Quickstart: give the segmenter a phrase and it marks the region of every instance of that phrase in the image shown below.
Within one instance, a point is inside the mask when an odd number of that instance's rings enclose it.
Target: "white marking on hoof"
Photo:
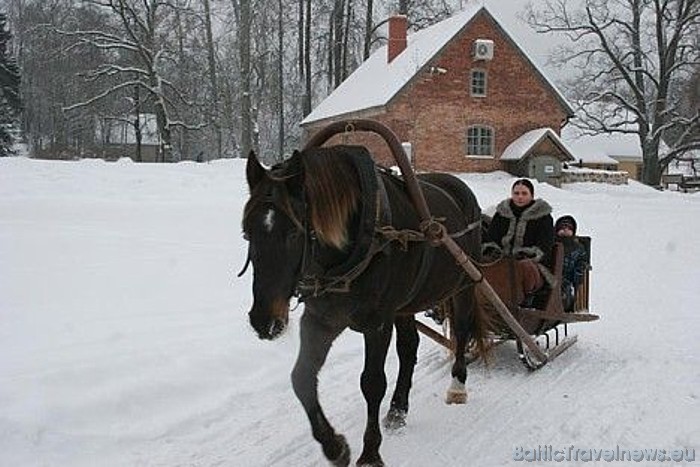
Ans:
[[[263,224],[267,232],[271,232],[274,226],[274,219],[275,211],[271,208],[265,215],[264,219],[263,220]]]
[[[466,389],[464,384],[460,382],[454,377],[450,386],[447,391],[445,400],[447,404],[465,404],[467,401],[467,394]]]

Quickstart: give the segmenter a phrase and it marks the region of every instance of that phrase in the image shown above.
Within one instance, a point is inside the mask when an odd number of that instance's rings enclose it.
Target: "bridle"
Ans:
[[[304,244],[302,253],[301,270],[303,270],[303,266],[307,252],[308,220],[307,215],[308,209],[304,191],[302,188],[302,201],[303,211],[302,222],[297,218],[290,206],[286,207],[276,200],[272,192],[267,193],[259,202],[260,206],[269,205],[282,212],[288,217],[296,229],[296,233],[301,233],[304,237]],[[247,270],[251,262],[250,245],[249,246],[244,265],[237,275],[239,278],[243,276]],[[283,181],[293,177],[297,174],[278,176],[272,175],[268,173],[268,177],[273,181]],[[249,240],[247,233],[244,233],[244,239]]]

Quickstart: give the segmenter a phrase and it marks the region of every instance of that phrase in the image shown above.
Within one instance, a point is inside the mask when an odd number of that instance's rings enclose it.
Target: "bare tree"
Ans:
[[[410,29],[417,30],[423,29],[444,19],[450,16],[454,11],[451,0],[398,0],[398,10],[389,11],[388,13],[396,13],[407,16]],[[389,3],[390,8],[394,7],[392,2]]]
[[[285,131],[284,124],[284,93],[285,89],[284,82],[284,54],[285,50],[284,45],[284,7],[283,0],[278,0],[278,20],[277,24],[278,48],[277,66],[278,92],[277,101],[278,99],[278,154],[281,156],[284,152]]]
[[[240,152],[241,157],[247,158],[250,152],[253,148],[253,112],[251,96],[251,27],[252,21],[251,4],[251,0],[232,0],[232,3],[237,21],[237,26],[238,55],[240,70],[241,106],[240,117],[241,121]]]
[[[177,54],[173,47],[166,20],[167,16],[178,10],[179,6],[173,2],[154,0],[82,0],[87,4],[102,8],[114,16],[118,25],[117,31],[94,30],[72,30],[60,31],[65,35],[76,39],[78,44],[86,44],[100,50],[112,52],[107,61],[99,64],[86,75],[89,80],[97,81],[111,79],[117,81],[89,99],[66,106],[67,111],[91,105],[109,96],[134,86],[138,86],[148,94],[155,113],[160,141],[160,157],[162,161],[171,161],[172,141],[172,127],[177,126],[196,128],[201,126],[191,126],[182,121],[170,119],[170,110],[177,108],[178,104],[192,105],[181,90],[174,86],[172,81],[167,79],[165,71],[171,61],[177,61]]]
[[[208,71],[212,97],[212,110],[210,119],[210,123],[214,130],[216,137],[216,157],[220,158],[222,154],[222,134],[220,122],[219,93],[216,64],[216,55],[212,27],[210,0],[203,0],[205,23],[207,47],[207,53]]]
[[[572,9],[566,0],[547,0],[536,9],[531,5],[527,15],[528,22],[539,32],[562,34],[570,39],[570,44],[555,51],[554,64],[572,65],[577,72],[576,76],[565,85],[576,104],[580,126],[588,133],[629,133],[638,135],[643,157],[643,182],[655,186],[659,184],[662,171],[673,161],[691,149],[700,147],[696,132],[700,121],[700,109],[694,109],[693,115],[684,115],[678,105],[670,97],[675,87],[696,70],[700,63],[700,53],[696,41],[700,19],[700,0],[584,0],[581,10]],[[661,140],[672,129],[680,135],[666,153],[660,153]]]
[[[88,109],[68,115],[64,114],[63,107],[68,103],[85,98],[97,90],[94,83],[75,79],[75,74],[88,71],[94,62],[103,60],[103,52],[85,47],[75,47],[70,50],[71,41],[54,33],[54,29],[70,25],[87,29],[100,29],[104,24],[104,17],[98,13],[68,0],[57,0],[50,2],[35,0],[11,0],[10,5],[10,17],[14,25],[16,57],[23,76],[21,87],[23,102],[22,127],[31,151],[45,156],[51,154],[55,157],[62,157],[62,153],[74,152],[82,155],[95,140],[95,129],[94,125],[99,109]]]
[[[23,94],[26,98],[25,132],[38,147],[66,148],[66,157],[108,154],[99,144],[107,144],[102,122],[130,124],[136,137],[136,159],[140,159],[141,130],[145,123],[144,113],[156,114],[163,161],[191,158],[204,152],[215,154],[232,152],[244,156],[259,144],[268,162],[281,156],[287,147],[298,143],[301,135],[298,123],[326,94],[347,77],[382,40],[380,33],[390,2],[395,9],[395,0],[279,0],[275,2],[256,0],[50,0],[4,0],[12,5],[10,18],[19,19],[17,31],[18,56],[23,72]],[[446,0],[406,0],[410,17],[425,18],[440,9]],[[75,80],[76,73],[87,79]]]
[[[304,40],[304,88],[305,90],[303,98],[303,115],[306,116],[311,112],[312,105],[311,101],[312,97],[312,81],[311,58],[311,27],[312,23],[311,12],[311,6],[312,0],[306,0],[305,9]]]
[[[373,0],[367,0],[365,15],[365,29],[363,45],[363,59],[366,60],[370,56],[372,40],[373,28],[374,4]]]
[[[18,118],[21,113],[20,88],[20,75],[19,68],[11,50],[11,34],[7,27],[7,18],[5,13],[0,9],[0,157],[13,154],[12,146],[16,141],[19,130]]]

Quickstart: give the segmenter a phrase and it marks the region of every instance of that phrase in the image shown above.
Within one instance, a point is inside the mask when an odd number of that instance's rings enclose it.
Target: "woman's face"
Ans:
[[[519,207],[523,207],[529,204],[533,199],[533,195],[525,185],[518,184],[513,187],[511,194],[511,198],[514,204]]]

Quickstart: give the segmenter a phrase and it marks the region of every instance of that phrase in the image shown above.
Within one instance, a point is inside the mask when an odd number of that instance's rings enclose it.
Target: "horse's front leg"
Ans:
[[[313,437],[321,444],[325,456],[335,466],[344,467],[350,464],[350,450],[344,437],[336,433],[326,418],[318,400],[318,374],[324,363],[332,343],[345,327],[337,326],[320,320],[307,308],[300,320],[300,348],[297,360],[292,373],[292,381],[294,392],[303,406],[311,425]]]
[[[419,343],[419,337],[415,323],[415,319],[413,315],[397,317],[395,321],[395,327],[397,332],[396,339],[396,348],[399,359],[399,371],[394,392],[392,398],[390,408],[384,420],[384,426],[388,429],[397,429],[405,426],[407,413],[409,408],[409,395],[412,384],[412,379],[417,358],[417,351]]]
[[[365,356],[364,367],[361,377],[361,387],[367,406],[367,422],[363,439],[363,451],[357,462],[357,466],[369,466],[378,467],[384,465],[378,450],[382,440],[379,423],[379,413],[381,402],[385,394],[387,385],[384,367],[392,332],[392,321],[387,321],[378,329],[369,331],[364,333],[365,347]]]

